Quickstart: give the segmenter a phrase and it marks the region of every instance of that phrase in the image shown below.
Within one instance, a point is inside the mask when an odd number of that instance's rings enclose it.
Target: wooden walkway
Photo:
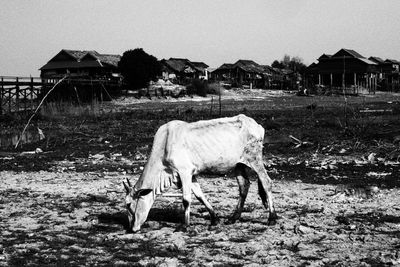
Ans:
[[[16,77],[2,76],[0,79],[0,115],[8,113],[27,111],[34,109],[37,107],[40,97],[40,93],[44,83],[41,78],[35,77]]]
[[[45,95],[60,79],[43,79],[39,77],[20,77],[0,76],[0,115],[8,114],[12,113],[29,112],[36,109]],[[103,102],[103,94],[105,99],[111,99],[110,93],[114,93],[121,90],[121,84],[114,81],[109,81],[102,79],[81,79],[74,77],[63,80],[61,84],[57,86],[59,90],[55,90],[46,101],[61,101],[67,99],[74,99],[79,101],[83,98],[87,101],[93,100],[95,95],[99,95],[99,99]]]

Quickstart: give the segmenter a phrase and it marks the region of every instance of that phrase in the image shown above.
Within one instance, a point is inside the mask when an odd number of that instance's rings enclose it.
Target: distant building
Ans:
[[[209,76],[208,65],[202,62],[193,62],[187,59],[183,58],[171,58],[167,60],[164,59],[160,61],[162,68],[162,76],[164,80],[169,80],[174,81],[180,83],[184,83],[189,81],[193,79],[201,79],[208,80]]]
[[[218,81],[230,83],[234,86],[242,87],[267,88],[271,88],[274,84],[277,87],[281,87],[276,84],[282,82],[284,74],[281,70],[273,68],[267,65],[261,65],[251,60],[245,60],[241,59],[234,63],[225,63],[223,64],[212,72],[212,76],[213,80]]]
[[[121,57],[120,55],[101,54],[96,51],[86,51],[61,49],[61,51],[48,61],[45,65],[40,68],[42,78],[51,79],[61,78],[67,74],[71,77],[91,78],[98,79],[96,78],[109,79],[119,79],[120,75],[118,69],[118,63]]]
[[[331,88],[350,88],[354,94],[366,89],[369,92],[373,92],[377,89],[379,68],[376,61],[366,58],[354,50],[348,49],[340,49],[338,52],[332,55],[324,54],[319,57],[317,62],[312,64],[307,68],[306,81],[306,86],[309,87],[319,86]]]
[[[378,57],[370,57],[369,60],[373,61],[379,66],[377,66],[379,73],[378,88],[379,90],[388,91],[399,91],[400,89],[400,62],[397,60],[392,59],[388,59],[384,60]]]

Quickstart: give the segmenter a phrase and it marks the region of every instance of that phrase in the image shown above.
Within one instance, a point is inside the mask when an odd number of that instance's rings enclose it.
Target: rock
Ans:
[[[68,216],[71,218],[74,219],[81,219],[85,218],[90,215],[84,210],[80,209],[79,209],[77,210],[76,210]]]
[[[374,164],[376,163],[376,159],[375,156],[376,158],[376,153],[370,153],[368,157],[368,159],[369,163]]]
[[[308,234],[313,232],[313,229],[302,225],[300,225],[297,227],[297,231],[302,234]]]
[[[186,244],[186,243],[183,237],[181,236],[177,236],[179,237],[173,238],[172,243],[172,244],[176,249],[177,250],[179,251],[184,249]]]

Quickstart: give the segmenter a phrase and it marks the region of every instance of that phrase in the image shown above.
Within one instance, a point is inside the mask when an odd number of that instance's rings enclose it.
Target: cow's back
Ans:
[[[166,160],[175,168],[180,168],[180,166],[191,169],[196,173],[204,171],[215,172],[225,172],[234,167],[237,163],[241,162],[247,165],[249,158],[248,154],[250,150],[252,155],[253,153],[255,144],[260,145],[262,150],[262,143],[264,135],[264,129],[251,118],[244,115],[240,115],[233,117],[216,119],[205,121],[200,121],[188,124],[184,124],[174,125],[168,129],[168,136],[166,144]]]

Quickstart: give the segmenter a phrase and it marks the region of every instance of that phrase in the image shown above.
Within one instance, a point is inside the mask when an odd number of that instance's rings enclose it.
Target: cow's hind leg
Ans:
[[[185,212],[184,222],[185,226],[189,226],[190,224],[190,211],[191,201],[192,179],[192,175],[188,172],[179,172],[179,175],[181,179],[182,187],[183,198],[184,214]]]
[[[271,188],[272,186],[272,182],[270,178],[261,161],[253,164],[252,165],[253,170],[257,173],[258,177],[258,190],[263,204],[265,208],[269,210],[269,214],[268,223],[271,225],[276,223],[277,215],[273,204]]]
[[[209,203],[201,189],[201,188],[195,177],[193,177],[192,184],[192,191],[196,197],[207,209],[210,214],[211,221],[211,225],[215,225],[219,223],[219,219],[210,203]]]
[[[227,223],[233,223],[240,218],[244,205],[249,189],[250,185],[249,176],[248,174],[249,168],[243,164],[238,164],[235,168],[234,172],[239,186],[239,199],[236,208],[234,212],[230,218]]]

